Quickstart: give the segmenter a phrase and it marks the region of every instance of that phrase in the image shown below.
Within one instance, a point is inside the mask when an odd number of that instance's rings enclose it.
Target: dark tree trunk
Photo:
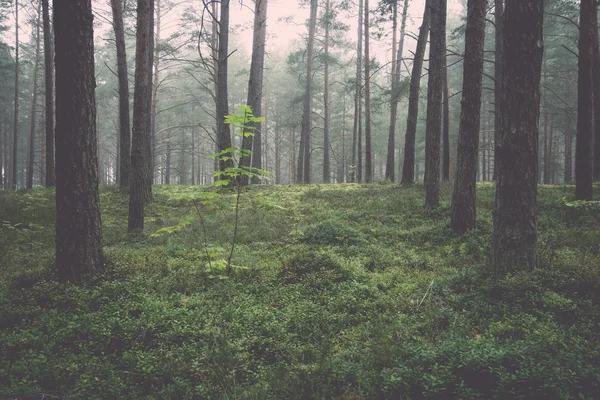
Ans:
[[[576,200],[593,200],[593,178],[594,112],[593,75],[593,64],[594,54],[593,41],[595,28],[593,15],[594,9],[594,0],[581,0],[580,12],[579,52],[578,65],[578,116],[577,129],[576,152],[575,156],[576,160],[575,172],[576,178]]]
[[[593,39],[594,57],[593,61],[594,109],[595,120],[594,129],[594,144],[593,167],[594,175],[592,180],[600,181],[600,53],[598,33],[598,2],[593,0],[593,10],[592,15],[593,19],[592,23],[594,36]]]
[[[35,137],[37,122],[37,109],[38,87],[38,77],[40,57],[40,11],[38,5],[38,16],[36,24],[36,45],[34,67],[34,76],[32,102],[31,119],[30,124],[29,151],[27,170],[26,185],[26,189],[32,189],[33,185],[35,158]]]
[[[495,40],[495,53],[494,76],[494,100],[495,104],[494,127],[494,166],[493,179],[497,180],[497,157],[496,150],[498,146],[499,140],[502,134],[502,102],[503,68],[503,40],[504,30],[503,26],[504,0],[494,0],[494,8]]]
[[[310,10],[309,33],[307,48],[307,64],[303,111],[302,124],[303,150],[303,160],[302,183],[310,183],[310,174],[311,140],[311,124],[312,102],[312,83],[313,65],[314,41],[316,30],[317,10],[318,4],[318,0],[310,0]]]
[[[255,116],[262,116],[262,100],[264,68],[264,62],[266,38],[267,0],[255,0],[255,7],[252,58],[250,68],[250,75],[248,85],[248,98],[247,103]],[[254,136],[242,137],[242,148],[248,151],[252,150],[252,156],[242,156],[240,159],[240,167],[245,168],[249,168],[252,163],[253,168],[262,169],[261,155],[261,123],[250,123]],[[245,186],[249,181],[246,176],[241,176],[241,183]],[[259,183],[258,179],[254,183]]]
[[[425,159],[425,176],[426,196],[425,205],[428,210],[439,206],[440,169],[440,141],[442,126],[442,105],[446,44],[446,20],[447,0],[432,0],[430,60],[429,65],[428,97]]]
[[[353,138],[350,181],[351,182],[360,182],[361,175],[360,170],[361,165],[357,165],[357,152],[360,148],[359,139],[362,121],[361,117],[362,111],[362,97],[361,93],[362,89],[362,47],[363,37],[362,33],[363,25],[363,0],[359,0],[358,19],[357,49],[356,74],[354,106]]]
[[[372,126],[371,117],[371,104],[370,81],[370,61],[369,15],[369,0],[365,0],[365,70],[365,147],[365,179],[366,183],[372,183],[373,179],[373,166],[372,135],[371,130]]]
[[[117,66],[119,101],[119,152],[118,167],[119,173],[118,180],[121,189],[128,189],[130,184],[129,180],[131,156],[131,132],[130,121],[129,88],[125,38],[123,16],[123,6],[120,0],[111,0],[111,4],[113,17],[113,26],[115,34],[117,59]]]
[[[407,127],[405,137],[404,160],[401,184],[413,184],[415,181],[415,151],[416,135],[419,105],[419,100],[422,66],[429,34],[431,7],[431,0],[426,0],[422,24],[420,28],[419,35],[415,52],[413,66],[410,83]]]
[[[400,62],[400,57],[397,56],[397,42],[398,8],[397,1],[394,1],[392,5],[393,10],[392,25],[393,32],[392,47],[391,80],[390,118],[388,137],[387,154],[385,175],[385,179],[391,182],[395,182],[395,151],[396,133],[397,103],[397,66]]]
[[[330,12],[330,0],[326,0],[325,13],[325,27],[324,50],[325,55],[324,66],[324,91],[323,95],[324,99],[324,139],[323,150],[324,154],[323,165],[323,183],[330,183],[331,176],[330,167],[329,140],[330,142],[330,102],[329,79],[329,48]]]
[[[502,133],[497,151],[497,160],[498,171],[491,258],[492,267],[496,273],[504,273],[535,268],[538,264],[537,245],[537,169],[540,96],[540,84],[543,49],[543,20],[544,0],[507,0],[504,15],[504,57],[503,66],[504,76],[502,96]]]
[[[480,120],[485,32],[485,19],[487,0],[469,0],[465,41],[465,57],[463,77],[462,103],[458,142],[457,165],[452,202],[451,221],[451,228],[456,233],[462,233],[476,228],[476,189]]]
[[[152,104],[153,28],[153,0],[138,0],[137,17],[136,60],[133,118],[131,157],[130,192],[128,227],[128,233],[135,233],[142,232],[144,227],[144,205],[146,201],[147,189],[147,176],[152,173],[148,171],[148,164],[147,158],[150,154],[151,110]]]
[[[70,1],[54,0],[53,5],[54,25],[56,45],[56,155],[56,264],[59,281],[79,284],[88,280],[103,270],[103,256],[101,240],[101,224],[99,203],[96,123],[94,59],[93,20],[91,0]]]
[[[446,58],[444,58],[444,70],[443,105],[443,146],[442,169],[442,181],[450,181],[450,146],[449,141],[450,123],[449,96],[448,79]]]
[[[11,186],[13,190],[17,190],[17,182],[18,170],[17,166],[18,146],[18,131],[19,109],[19,92],[20,88],[19,75],[20,70],[19,67],[19,13],[19,4],[18,0],[15,0],[15,43],[16,41],[15,50],[15,81],[14,104],[13,140],[12,163],[12,173]]]
[[[225,116],[229,114],[228,97],[228,64],[229,48],[228,44],[229,40],[229,28],[230,0],[222,0],[221,4],[219,28],[218,59],[217,82],[217,96],[216,107],[217,131],[218,151],[221,152],[231,147],[231,135],[229,125],[225,123]],[[233,167],[233,163],[231,159],[224,160],[219,158],[219,170],[224,171],[225,169]]]

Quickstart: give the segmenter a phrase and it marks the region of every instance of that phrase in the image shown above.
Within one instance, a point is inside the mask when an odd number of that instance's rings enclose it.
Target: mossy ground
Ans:
[[[85,287],[56,284],[52,273],[54,230],[54,197],[52,191],[0,192],[0,367],[0,398],[136,398],[367,399],[435,398],[439,399],[600,398],[600,206],[571,203],[574,187],[540,186],[539,233],[541,269],[495,279],[486,267],[492,226],[493,184],[478,186],[478,230],[463,236],[452,235],[449,225],[451,185],[443,185],[441,207],[434,211],[424,211],[424,188],[381,185],[256,186],[242,195],[238,242],[232,261],[233,273],[228,276],[218,261],[227,257],[234,223],[232,207],[201,206],[204,224],[197,222],[173,233],[151,238],[159,228],[176,225],[196,212],[189,199],[173,200],[173,195],[202,188],[155,187],[155,202],[147,207],[146,235],[131,238],[126,234],[128,197],[112,188],[102,188],[101,196],[106,273]]]

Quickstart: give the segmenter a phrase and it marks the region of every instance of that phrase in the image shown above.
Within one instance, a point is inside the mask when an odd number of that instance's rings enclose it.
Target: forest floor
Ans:
[[[497,398],[600,399],[600,205],[574,202],[574,186],[539,186],[539,270],[499,278],[493,276],[487,266],[495,191],[492,184],[478,185],[478,229],[464,236],[453,235],[449,228],[451,185],[443,184],[441,208],[425,212],[423,186],[365,185],[256,186],[241,194],[238,233],[231,274],[225,269],[235,225],[235,195],[224,193],[194,208],[193,199],[203,187],[155,187],[155,201],[147,207],[145,236],[131,237],[126,234],[128,197],[113,188],[102,187],[101,196],[106,273],[85,287],[57,284],[52,271],[54,236],[54,194],[48,190],[0,194],[0,398],[147,399],[213,398],[218,399],[333,399],[470,399]],[[595,185],[595,195],[600,197],[600,185]]]

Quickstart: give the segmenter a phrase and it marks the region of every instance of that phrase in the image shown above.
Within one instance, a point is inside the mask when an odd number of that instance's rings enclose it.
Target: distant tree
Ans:
[[[53,42],[50,27],[49,5],[47,0],[42,0],[43,37],[44,39],[44,65],[45,87],[45,180],[45,186],[50,187],[55,186],[55,175],[54,132],[54,79]]]
[[[363,26],[363,0],[359,0],[358,17],[358,25],[356,63],[355,95],[354,104],[353,140],[350,181],[353,182],[357,181],[361,183],[362,177],[362,158],[361,147],[362,125],[362,50],[363,36],[362,32]]]
[[[103,255],[101,241],[101,225],[99,205],[97,152],[94,60],[93,21],[91,0],[53,0],[54,27],[56,50],[56,173],[56,265],[60,282],[83,283],[103,270]]]
[[[373,165],[372,134],[371,95],[371,69],[369,27],[369,0],[365,0],[364,8],[365,15],[364,19],[365,27],[365,103],[365,179],[366,183],[372,183],[373,179]]]
[[[40,60],[40,18],[41,11],[40,10],[41,3],[40,2],[37,12],[37,17],[34,23],[35,27],[35,43],[34,66],[33,77],[32,100],[29,143],[28,144],[29,150],[27,167],[26,186],[27,190],[33,188],[33,181],[35,165],[35,136],[37,124],[37,109],[38,87],[38,76]]]
[[[330,95],[330,86],[329,77],[330,63],[329,59],[330,55],[330,41],[331,13],[330,0],[326,0],[325,4],[324,19],[325,28],[324,47],[324,87],[323,92],[324,114],[324,139],[323,150],[324,154],[323,165],[323,183],[330,183],[331,178],[330,163],[330,126],[331,122]]]
[[[401,184],[413,184],[415,179],[414,168],[415,170],[415,155],[416,133],[418,116],[421,73],[423,65],[423,61],[427,44],[429,32],[431,11],[431,0],[426,0],[425,4],[425,8],[421,25],[414,57],[410,83],[408,112],[404,151],[404,160]]]
[[[126,50],[124,25],[123,16],[123,5],[121,0],[111,0],[111,4],[113,19],[113,27],[115,34],[116,47],[119,102],[119,150],[119,185],[121,189],[128,189],[130,184],[129,180],[131,160],[131,153],[130,149],[131,145],[130,108],[129,99],[129,87]]]
[[[467,7],[467,21],[465,41],[465,56],[463,78],[462,103],[458,143],[457,165],[452,202],[451,227],[455,233],[461,233],[476,228],[476,189],[480,120],[485,33],[485,16],[487,4],[487,0],[469,0]]]
[[[576,153],[576,199],[581,200],[592,200],[593,194],[593,171],[594,117],[594,97],[593,93],[594,81],[593,71],[594,47],[594,30],[598,30],[594,23],[593,13],[595,9],[594,4],[595,0],[582,0],[580,7],[579,56],[578,61],[578,111]]]
[[[17,190],[18,156],[18,142],[19,112],[20,68],[19,47],[20,49],[19,38],[19,1],[15,0],[15,80],[14,103],[14,112],[13,135],[12,167],[11,186],[13,190]]]
[[[494,0],[494,14],[495,36],[494,91],[494,160],[495,164],[497,159],[496,151],[499,140],[502,134],[502,106],[503,64],[503,34],[504,30],[503,26],[504,0]],[[497,174],[497,166],[494,165],[493,179],[496,180]]]
[[[537,155],[540,103],[540,84],[543,49],[543,24],[544,0],[507,0],[504,14],[503,67],[504,75],[502,97],[502,132],[497,151],[497,183],[491,255],[491,263],[495,273],[504,273],[535,268],[538,264],[537,245]]]
[[[442,126],[442,104],[446,50],[446,22],[447,0],[432,0],[431,27],[431,35],[427,108],[427,115],[425,161],[426,208],[431,209],[439,206],[440,166],[440,141]]]
[[[150,155],[151,109],[152,105],[152,76],[153,54],[153,21],[154,0],[138,0],[137,17],[136,58],[135,81],[132,137],[131,158],[130,190],[128,228],[129,233],[143,232],[144,222],[144,205],[146,201],[148,165],[147,159]]]

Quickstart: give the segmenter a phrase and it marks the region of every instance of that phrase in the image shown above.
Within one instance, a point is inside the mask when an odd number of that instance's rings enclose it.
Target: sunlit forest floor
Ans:
[[[196,209],[189,198],[201,188],[155,187],[155,201],[147,207],[146,234],[135,238],[126,234],[128,197],[113,188],[102,187],[101,196],[106,273],[87,287],[56,284],[52,271],[54,235],[54,195],[42,188],[32,192],[0,192],[0,398],[100,398],[331,399],[472,399],[495,398],[600,399],[600,206],[573,202],[573,186],[541,186],[539,213],[540,270],[495,279],[487,267],[494,200],[493,184],[478,186],[478,229],[469,235],[454,236],[449,229],[451,185],[442,185],[442,207],[432,212],[425,211],[423,186],[367,185],[256,186],[241,195],[237,242],[230,273],[223,267],[230,251],[235,221],[235,195],[226,192]]]

